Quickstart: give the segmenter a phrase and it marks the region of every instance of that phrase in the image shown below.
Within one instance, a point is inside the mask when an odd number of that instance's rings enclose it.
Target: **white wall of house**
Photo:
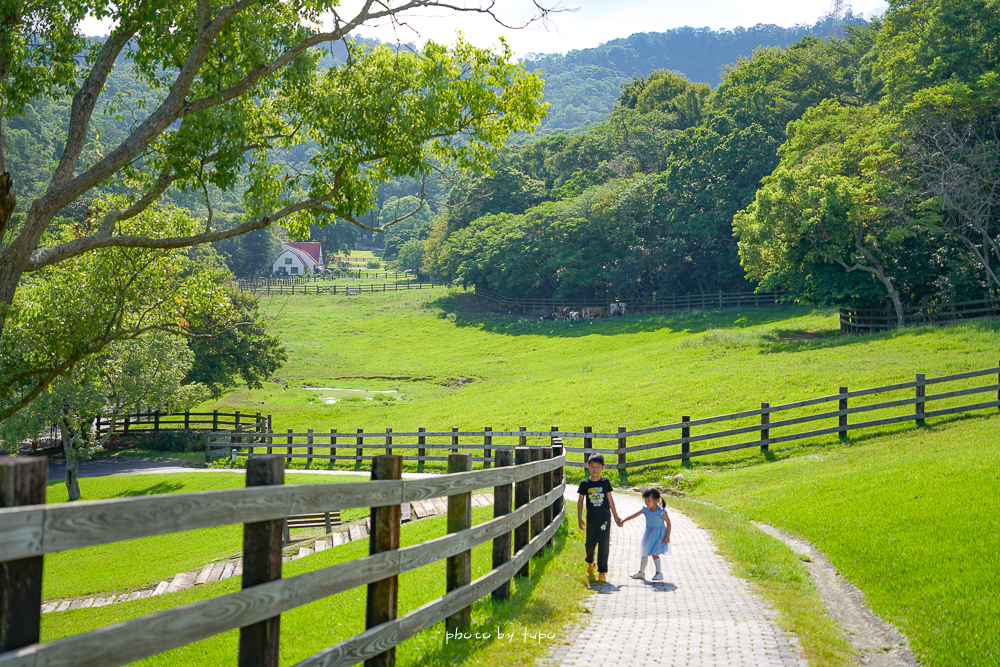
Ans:
[[[300,253],[305,256],[305,260],[297,253],[290,249],[284,249],[278,256],[272,266],[272,273],[276,274],[295,275],[305,275],[305,268],[313,268],[306,263],[310,258],[304,253]]]

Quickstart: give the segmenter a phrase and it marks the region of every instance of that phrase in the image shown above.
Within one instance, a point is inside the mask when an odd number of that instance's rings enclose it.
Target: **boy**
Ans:
[[[592,578],[595,570],[594,555],[595,546],[597,550],[597,559],[596,568],[599,572],[598,581],[605,584],[608,566],[610,527],[610,520],[613,513],[616,524],[621,525],[612,496],[612,487],[608,479],[601,476],[604,466],[604,457],[600,454],[593,454],[589,457],[587,465],[590,476],[579,485],[578,520],[580,529],[586,532],[586,549],[587,575]],[[587,508],[587,520],[585,525],[582,516],[584,504]]]

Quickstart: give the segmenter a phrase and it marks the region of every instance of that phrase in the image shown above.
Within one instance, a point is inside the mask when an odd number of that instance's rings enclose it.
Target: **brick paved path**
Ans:
[[[655,571],[650,558],[645,581],[629,578],[639,567],[638,547],[646,524],[641,516],[625,524],[623,529],[612,528],[608,583],[591,585],[595,593],[584,603],[590,611],[582,625],[569,631],[568,644],[554,646],[552,654],[539,662],[544,665],[688,665],[692,667],[767,666],[807,666],[798,638],[782,631],[774,622],[775,612],[749,590],[748,584],[734,576],[728,563],[717,552],[707,533],[682,514],[671,510],[673,554],[662,557],[664,580],[660,583],[649,580]],[[641,509],[642,500],[633,495],[614,493],[619,516],[623,518]],[[576,486],[567,489],[566,498],[576,501]],[[581,575],[586,566],[580,553]]]

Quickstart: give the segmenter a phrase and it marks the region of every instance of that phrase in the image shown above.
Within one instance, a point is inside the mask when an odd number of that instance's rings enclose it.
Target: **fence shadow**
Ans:
[[[162,481],[151,485],[142,489],[136,489],[124,491],[113,497],[129,497],[165,494],[178,492],[184,489],[184,484],[175,482],[168,482]]]
[[[694,310],[656,312],[639,315],[629,314],[623,317],[603,318],[571,322],[567,320],[551,320],[539,321],[538,316],[494,314],[478,304],[473,294],[443,295],[426,303],[426,308],[437,310],[441,318],[454,316],[455,326],[479,329],[486,332],[517,336],[541,336],[553,338],[569,338],[596,335],[608,336],[669,330],[678,332],[701,333],[724,327],[746,328],[762,326],[810,315],[832,316],[835,310],[791,305]]]

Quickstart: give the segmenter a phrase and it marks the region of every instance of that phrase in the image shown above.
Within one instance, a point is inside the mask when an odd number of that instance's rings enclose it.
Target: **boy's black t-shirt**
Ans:
[[[578,494],[586,496],[587,518],[587,523],[593,522],[602,523],[610,519],[611,515],[610,503],[607,495],[613,490],[610,481],[602,476],[598,481],[592,481],[588,478],[580,484]]]

